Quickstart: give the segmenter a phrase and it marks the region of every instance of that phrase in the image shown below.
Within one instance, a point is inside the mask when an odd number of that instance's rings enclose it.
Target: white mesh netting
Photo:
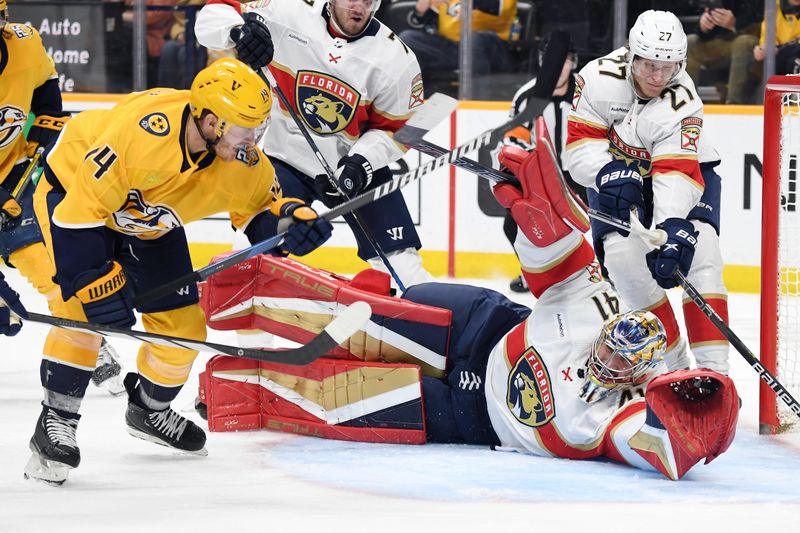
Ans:
[[[795,398],[800,398],[800,202],[798,198],[798,160],[800,156],[800,92],[790,92],[782,95],[781,108],[780,190],[781,198],[781,210],[779,214],[778,262],[780,270],[780,284],[778,310],[778,334],[777,377]],[[782,423],[793,423],[797,421],[796,415],[791,413],[783,402],[778,401],[779,418]],[[799,428],[796,424],[792,429],[796,432]]]

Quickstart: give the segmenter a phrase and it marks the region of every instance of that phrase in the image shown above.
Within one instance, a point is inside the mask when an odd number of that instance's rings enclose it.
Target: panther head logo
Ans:
[[[354,136],[358,135],[358,131],[349,131],[357,125],[353,123],[360,100],[360,94],[348,84],[327,74],[310,71],[298,71],[296,79],[296,100],[300,114],[308,126],[318,134],[333,134],[343,131],[348,131]]]
[[[12,144],[21,133],[27,121],[27,114],[21,109],[12,105],[7,105],[0,108],[0,149],[4,148]]]
[[[507,406],[515,418],[524,425],[532,427],[537,427],[547,424],[555,415],[555,409],[552,399],[549,375],[538,353],[532,348],[528,348],[525,353],[520,356],[510,373],[508,381]]]

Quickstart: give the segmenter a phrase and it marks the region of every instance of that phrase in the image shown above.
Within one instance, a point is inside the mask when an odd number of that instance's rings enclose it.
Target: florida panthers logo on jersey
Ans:
[[[529,347],[519,358],[509,374],[507,402],[507,406],[517,420],[524,425],[532,427],[540,427],[551,421],[555,415],[550,376],[539,355],[533,348]]]
[[[164,113],[156,112],[143,117],[138,124],[146,131],[154,135],[162,137],[168,135],[170,131],[169,121]]]
[[[318,134],[332,134],[337,133],[345,129],[353,119],[360,99],[360,94],[349,85],[329,75],[310,71],[298,71],[296,86],[296,99],[300,113],[307,125]]]
[[[168,207],[161,205],[152,206],[147,204],[144,199],[141,191],[133,189],[129,192],[126,202],[123,207],[112,215],[115,223],[119,230],[123,233],[146,239],[158,237],[173,229],[182,225],[178,217],[173,210]]]
[[[11,105],[7,105],[0,108],[0,149],[4,148],[12,144],[22,131],[27,121],[27,116],[22,109]]]
[[[608,138],[610,142],[609,151],[614,159],[623,161],[629,166],[636,164],[639,174],[643,177],[650,176],[652,163],[649,151],[644,148],[634,146],[625,142],[613,125],[608,134]]]

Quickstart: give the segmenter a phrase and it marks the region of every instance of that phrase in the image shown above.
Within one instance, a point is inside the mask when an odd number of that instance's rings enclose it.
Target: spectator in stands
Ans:
[[[782,75],[787,74],[800,74],[800,0],[779,0],[776,15],[776,33],[775,37],[777,46],[776,63],[776,74]],[[764,47],[766,28],[766,20],[762,25],[761,41],[753,50],[753,56],[758,62],[763,61],[765,52]]]
[[[409,18],[412,29],[404,30],[399,35],[401,39],[416,55],[424,78],[432,73],[457,70],[459,65],[460,15],[461,0],[418,0],[414,11]],[[516,0],[474,0],[472,19],[473,41],[473,72],[480,75],[509,70],[511,61],[507,44],[516,15],[517,5]]]
[[[731,104],[742,104],[755,103],[760,74],[751,52],[758,41],[758,24],[763,17],[763,0],[700,0],[703,9],[694,33],[688,36],[688,50],[686,70],[696,84],[700,86],[700,75],[701,67],[713,68],[728,67],[727,94],[724,102]]]
[[[158,86],[158,65],[162,49],[175,19],[173,11],[163,10],[147,10],[146,14],[147,34],[147,88]],[[147,6],[176,6],[177,0],[146,0]],[[134,10],[127,10],[123,15],[123,22],[132,25],[134,18]],[[125,0],[125,5],[132,5],[134,0]]]
[[[206,66],[208,59],[207,50],[195,41],[194,56],[194,64],[189,72],[187,68],[187,54],[186,43],[187,13],[183,10],[179,10],[174,13],[173,23],[170,33],[170,40],[165,41],[161,50],[160,59],[158,69],[158,85],[162,87],[169,87],[181,89],[188,89],[196,73]],[[177,0],[177,6],[201,6],[205,4],[205,0]]]

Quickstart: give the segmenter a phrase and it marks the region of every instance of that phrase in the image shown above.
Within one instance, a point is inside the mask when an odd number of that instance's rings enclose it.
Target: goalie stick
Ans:
[[[371,308],[366,302],[358,301],[347,307],[316,336],[310,342],[297,348],[284,350],[274,350],[245,348],[138,331],[72,320],[29,312],[26,321],[44,324],[66,329],[89,331],[96,334],[133,340],[164,346],[217,353],[254,360],[298,366],[306,365],[323,356],[357,332],[365,327],[371,315]]]
[[[348,213],[391,193],[448,164],[453,164],[466,154],[496,141],[497,136],[539,114],[549,102],[549,97],[553,91],[567,55],[568,43],[560,39],[554,39],[548,47],[540,70],[540,74],[527,102],[526,110],[498,128],[490,130],[417,168],[363,193],[320,215],[329,221]],[[135,298],[134,303],[138,306],[162,297],[185,286],[202,281],[214,274],[257,255],[271,251],[281,244],[286,233],[285,231],[231,255],[220,261],[204,267],[161,286]],[[429,127],[433,127],[432,111],[424,122]],[[407,135],[417,135],[411,130],[407,130]],[[403,129],[395,132],[395,140]],[[422,119],[417,124],[424,124]]]
[[[674,277],[692,301],[699,309],[725,337],[756,372],[759,376],[791,410],[795,414],[800,418],[800,404],[769,370],[765,368],[753,353],[707,302],[699,292],[680,271],[676,271]],[[629,223],[589,207],[588,214],[592,218],[599,220],[617,228],[631,232],[641,238],[654,249],[660,247],[667,239],[667,235],[663,230],[657,229],[652,230],[645,228],[633,214]]]

